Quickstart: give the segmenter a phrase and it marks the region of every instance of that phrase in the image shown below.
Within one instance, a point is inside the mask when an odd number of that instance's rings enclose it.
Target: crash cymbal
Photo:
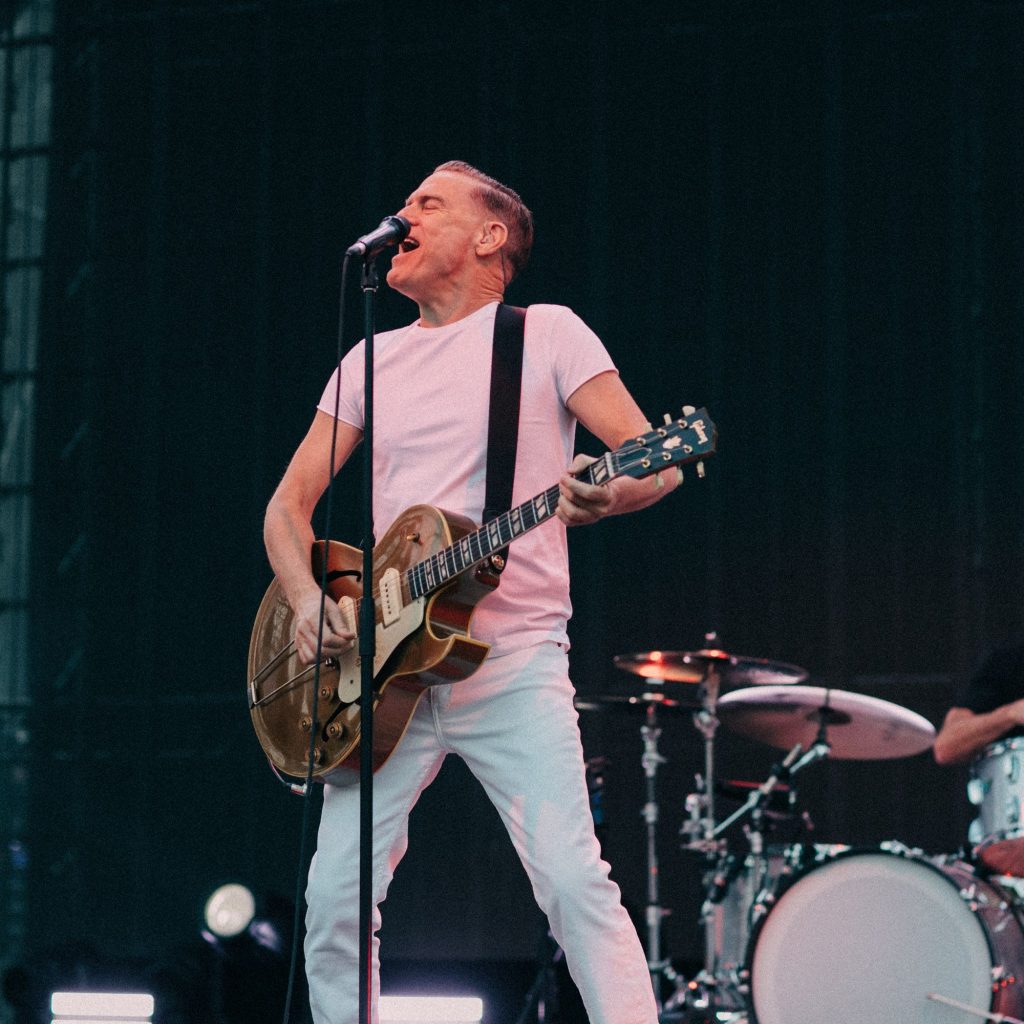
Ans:
[[[665,651],[657,650],[615,656],[613,660],[618,668],[647,679],[694,684],[703,683],[712,667],[718,672],[722,685],[734,687],[743,686],[786,685],[795,684],[807,678],[807,671],[797,666],[764,659],[733,655],[719,649],[704,649],[691,652]]]
[[[645,708],[651,705],[660,708],[692,710],[699,705],[694,702],[683,701],[659,691],[647,691],[637,694],[606,694],[578,696],[574,702],[575,707],[579,710],[589,711],[610,708]]]
[[[899,758],[914,755],[932,747],[936,729],[924,717],[897,704],[877,698],[841,690],[799,685],[779,687],[757,687],[738,690],[722,696],[717,711],[720,721],[734,732],[787,751],[799,742],[807,751],[818,737],[820,724],[824,721],[831,758],[843,760],[869,760]]]

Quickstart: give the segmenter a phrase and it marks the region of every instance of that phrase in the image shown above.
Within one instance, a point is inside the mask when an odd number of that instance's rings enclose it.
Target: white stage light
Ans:
[[[60,992],[54,992],[51,996],[51,1012],[53,1016],[53,1024],[64,1024],[73,1020],[75,1024],[144,1024],[150,1024],[155,1006],[153,995],[144,993]]]
[[[381,1024],[479,1024],[483,1017],[483,1001],[477,997],[381,996],[379,1002],[379,1017]]]
[[[222,886],[213,892],[205,906],[204,917],[208,930],[220,938],[229,938],[241,934],[253,920],[256,910],[255,898],[250,890],[241,884],[233,883]]]

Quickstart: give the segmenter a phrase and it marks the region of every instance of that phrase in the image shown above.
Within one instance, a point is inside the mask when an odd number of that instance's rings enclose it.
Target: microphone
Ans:
[[[399,244],[409,233],[412,225],[404,218],[398,215],[392,215],[385,218],[377,228],[361,237],[346,250],[346,256],[355,256],[371,259],[384,249],[391,246]]]

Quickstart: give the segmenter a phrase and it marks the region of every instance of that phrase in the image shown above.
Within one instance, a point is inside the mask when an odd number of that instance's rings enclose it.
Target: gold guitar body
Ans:
[[[251,635],[248,660],[249,704],[253,725],[266,756],[280,773],[301,780],[307,775],[312,723],[317,722],[313,779],[341,786],[358,781],[360,763],[359,644],[336,662],[322,664],[317,690],[313,692],[313,667],[300,664],[292,642],[294,617],[276,578],[262,600]],[[387,626],[377,620],[373,744],[373,771],[384,764],[404,734],[419,701],[428,686],[455,682],[470,676],[485,659],[490,645],[470,638],[470,621],[477,602],[498,585],[498,574],[486,563],[460,574],[428,596],[411,599],[404,593],[401,614]],[[401,573],[478,529],[468,518],[420,504],[403,512],[373,550],[374,583],[393,567]],[[336,600],[362,597],[362,551],[332,540],[328,545],[318,541],[312,549],[312,574],[320,581],[326,550],[329,596]]]

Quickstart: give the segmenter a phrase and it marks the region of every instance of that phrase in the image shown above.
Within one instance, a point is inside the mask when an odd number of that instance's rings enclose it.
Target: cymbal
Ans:
[[[775,788],[770,794],[764,809],[766,813],[777,819],[792,817],[798,814],[795,808],[789,807],[790,791],[790,786],[784,783],[778,783]],[[760,788],[762,782],[734,779],[716,781],[715,790],[719,796],[740,802],[746,801],[754,790]]]
[[[704,649],[691,652],[665,651],[656,650],[615,656],[613,660],[617,667],[643,678],[692,684],[703,683],[712,667],[716,669],[724,686],[741,686],[788,685],[798,683],[807,678],[808,673],[800,667],[781,662],[735,655],[716,649]]]
[[[589,695],[577,697],[574,703],[577,710],[600,710],[605,707],[646,708],[650,705],[661,708],[692,710],[700,705],[671,697],[662,692],[648,691],[637,694],[609,694]]]
[[[924,717],[897,704],[862,694],[813,686],[771,686],[737,690],[723,696],[718,704],[717,713],[721,722],[737,733],[786,751],[799,742],[806,751],[817,739],[820,724],[824,721],[831,758],[843,760],[878,760],[911,756],[932,747],[936,730]]]

